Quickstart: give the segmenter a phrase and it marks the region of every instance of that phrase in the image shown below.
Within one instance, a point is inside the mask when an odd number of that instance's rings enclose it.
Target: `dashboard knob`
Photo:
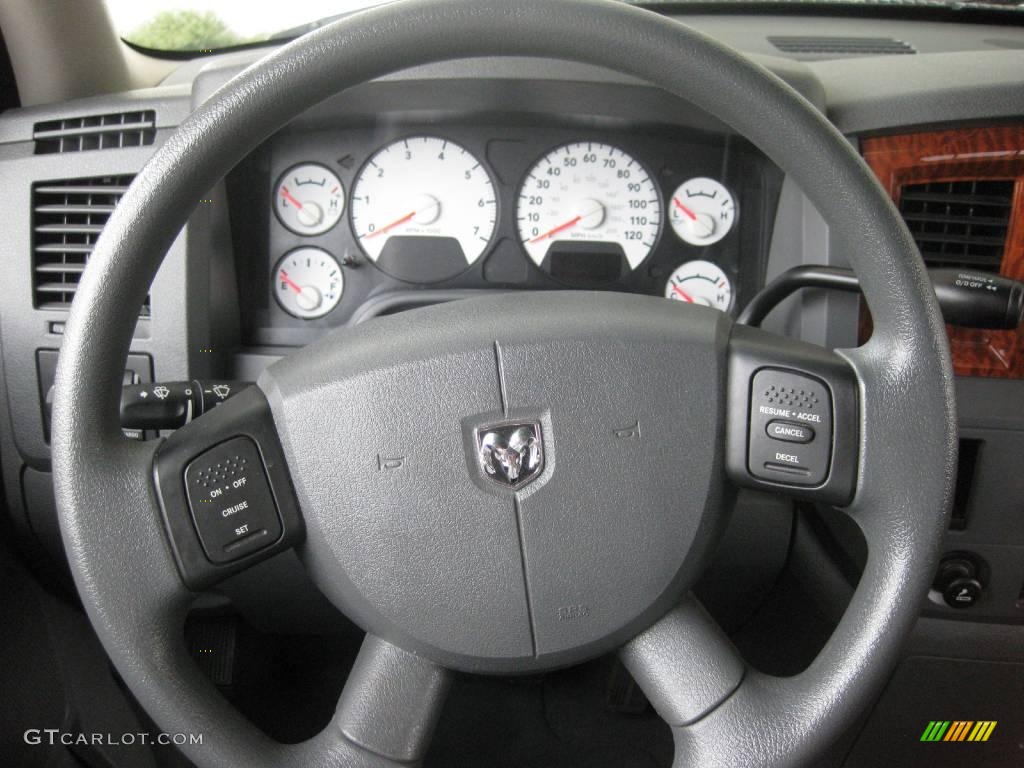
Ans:
[[[979,566],[975,559],[965,554],[952,554],[946,556],[940,563],[937,575],[933,587],[940,592],[945,603],[950,607],[956,609],[967,609],[976,604],[983,592]]]
[[[972,607],[981,596],[983,589],[981,583],[976,579],[963,577],[955,579],[947,585],[943,592],[943,599],[951,608],[964,609]]]

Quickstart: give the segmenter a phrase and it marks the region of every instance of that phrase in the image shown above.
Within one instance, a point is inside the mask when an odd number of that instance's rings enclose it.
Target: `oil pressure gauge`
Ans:
[[[291,168],[282,175],[274,190],[274,208],[280,222],[294,233],[306,236],[321,234],[332,228],[342,216],[345,204],[345,193],[341,182],[334,173],[322,165],[311,163],[304,163]]]
[[[313,247],[302,247],[285,254],[275,266],[273,277],[274,295],[282,309],[296,317],[308,320],[322,317],[332,310],[341,299],[344,286],[344,280],[341,267],[331,254],[321,249]]]
[[[682,264],[673,271],[668,280],[665,289],[665,296],[670,299],[712,307],[726,312],[731,308],[733,300],[733,291],[731,282],[723,270],[714,263],[702,260],[693,260]]]
[[[669,220],[674,231],[683,241],[698,246],[709,245],[719,241],[729,232],[735,222],[736,214],[735,201],[727,188],[715,179],[703,177],[689,179],[674,192],[671,200]]]

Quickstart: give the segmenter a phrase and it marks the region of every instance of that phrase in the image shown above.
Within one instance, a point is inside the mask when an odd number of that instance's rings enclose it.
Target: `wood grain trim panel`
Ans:
[[[901,187],[909,184],[966,180],[1015,180],[1008,232],[1000,273],[1018,280],[1024,280],[1024,125],[970,128],[866,138],[860,142],[864,159],[898,206]],[[989,331],[948,327],[954,366],[957,375],[1024,379],[1024,329],[1009,331]],[[870,320],[861,323],[862,330],[870,328]]]

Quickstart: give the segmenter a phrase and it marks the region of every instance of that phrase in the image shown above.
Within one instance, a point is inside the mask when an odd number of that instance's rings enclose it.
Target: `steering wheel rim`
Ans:
[[[258,144],[300,112],[342,89],[408,67],[446,59],[494,55],[541,56],[601,65],[641,78],[709,112],[749,139],[795,179],[825,217],[859,277],[876,326],[868,345],[841,353],[856,373],[861,398],[858,483],[847,511],[863,529],[870,553],[863,578],[841,623],[816,660],[799,676],[782,679],[736,669],[725,640],[696,603],[689,598],[623,648],[623,659],[675,733],[677,765],[767,765],[799,762],[834,740],[843,725],[878,689],[912,623],[938,557],[955,473],[956,431],[952,372],[942,321],[919,255],[900,217],[852,147],[814,107],[776,77],[698,32],[649,12],[611,2],[547,2],[543,0],[410,0],[363,12],[309,34],[250,67],[201,105],[153,155],[110,218],[80,284],[65,333],[54,400],[53,463],[62,535],[82,601],[112,661],[139,700],[166,732],[204,732],[204,744],[184,748],[201,765],[391,765],[420,758],[448,680],[444,670],[427,660],[370,636],[330,726],[307,743],[286,747],[267,738],[228,706],[193,667],[179,640],[189,597],[174,566],[151,481],[155,445],[127,442],[118,428],[117,401],[135,315],[165,253],[204,192]],[[427,714],[415,717],[400,708],[416,701]]]

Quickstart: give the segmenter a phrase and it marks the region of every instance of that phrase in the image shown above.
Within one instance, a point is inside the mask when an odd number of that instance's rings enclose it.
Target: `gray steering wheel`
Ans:
[[[200,766],[399,766],[422,759],[452,672],[515,673],[563,667],[615,649],[675,735],[677,766],[789,765],[806,761],[834,740],[882,685],[915,619],[938,558],[957,457],[953,382],[944,327],[916,248],[898,214],[852,147],[818,111],[775,76],[698,32],[652,13],[612,2],[576,0],[408,0],[357,14],[298,39],[239,74],[184,121],[141,171],[110,219],[82,279],[63,340],[54,402],[53,461],[62,535],[79,592],[98,635],[128,686],[162,730],[204,734],[203,743],[183,749]],[[455,58],[495,55],[550,57],[599,65],[638,77],[712,114],[753,142],[796,181],[823,214],[853,264],[874,318],[874,334],[864,347],[835,353],[733,324],[725,314],[650,297],[557,292],[472,300],[411,312],[335,332],[269,369],[255,386],[162,441],[131,442],[119,430],[117,404],[136,313],[167,249],[204,193],[258,144],[306,109],[341,90],[404,68]],[[193,591],[289,547],[295,547],[316,584],[368,634],[329,726],[304,744],[285,745],[268,738],[225,702],[189,659],[180,636]],[[688,591],[710,556],[736,486],[768,488],[840,507],[861,527],[869,548],[866,569],[843,619],[815,661],[796,677],[776,678],[749,669]],[[265,542],[211,553],[196,538],[198,467],[225,448],[251,459],[254,504],[270,505]],[[818,404],[815,471],[802,476],[763,456],[760,397],[795,382]]]

